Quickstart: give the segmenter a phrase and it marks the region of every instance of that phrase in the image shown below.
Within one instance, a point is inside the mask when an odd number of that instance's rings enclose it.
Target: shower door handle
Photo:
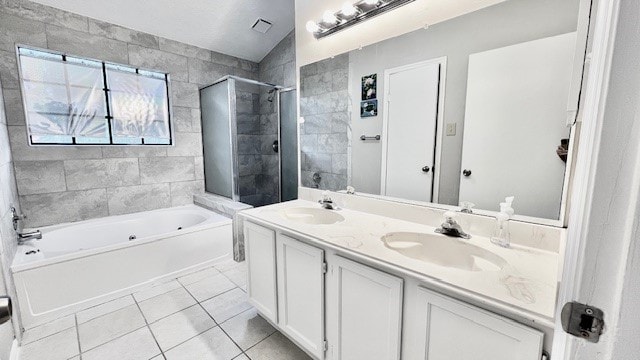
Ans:
[[[272,148],[275,153],[278,153],[279,151],[279,145],[278,140],[275,140],[272,145]]]

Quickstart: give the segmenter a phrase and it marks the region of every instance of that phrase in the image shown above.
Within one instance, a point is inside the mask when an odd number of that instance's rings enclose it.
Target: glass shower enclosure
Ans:
[[[200,89],[200,95],[204,157],[205,187],[206,192],[222,196],[255,206],[261,206],[297,198],[298,174],[298,165],[296,101],[296,90],[233,76],[226,76],[213,84]]]

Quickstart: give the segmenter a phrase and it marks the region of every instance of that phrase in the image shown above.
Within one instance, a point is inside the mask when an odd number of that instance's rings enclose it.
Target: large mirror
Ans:
[[[406,200],[457,206],[464,202],[475,203],[476,209],[496,211],[507,196],[516,196],[513,205],[517,214],[523,217],[557,221],[561,216],[571,137],[577,107],[583,58],[578,55],[586,40],[580,29],[586,19],[579,19],[584,0],[507,0],[395,38],[301,67],[300,72],[300,157],[302,186],[337,191],[353,186],[358,194],[371,194]]]

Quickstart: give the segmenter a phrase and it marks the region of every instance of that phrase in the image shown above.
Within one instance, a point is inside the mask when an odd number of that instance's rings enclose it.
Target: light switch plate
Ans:
[[[456,134],[456,123],[447,123],[446,126],[446,136],[455,136]]]

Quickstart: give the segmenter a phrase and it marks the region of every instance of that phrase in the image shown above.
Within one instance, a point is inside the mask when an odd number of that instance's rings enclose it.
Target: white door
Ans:
[[[279,324],[282,330],[310,353],[320,359],[324,359],[324,254],[323,250],[316,248],[284,235],[277,235],[278,300],[279,304]]]
[[[276,254],[275,233],[274,231],[252,223],[245,221],[244,226],[245,250],[248,272],[248,279],[247,288],[250,303],[267,319],[277,324]]]
[[[419,201],[432,201],[436,146],[436,140],[440,92],[441,60],[425,62],[385,71],[385,82],[386,86],[382,141],[383,141],[382,156],[381,193],[388,196]]]
[[[328,257],[329,273],[327,288],[327,332],[329,349],[328,358],[338,360],[352,360],[375,359],[394,360],[400,357],[403,280],[396,277],[357,263],[337,256]]]
[[[542,357],[543,333],[492,313],[471,306],[444,296],[423,288],[418,288],[418,328],[424,332],[417,334],[418,343],[416,345],[421,352],[419,359],[430,360],[477,360],[481,359],[502,360],[538,360]]]
[[[460,187],[460,200],[475,203],[478,208],[499,211],[499,204],[507,196],[515,195],[514,207],[517,214],[558,220],[566,165],[556,154],[556,148],[560,145],[561,139],[568,138],[570,130],[566,125],[568,96],[571,83],[576,34],[570,33],[470,55],[469,65]]]

